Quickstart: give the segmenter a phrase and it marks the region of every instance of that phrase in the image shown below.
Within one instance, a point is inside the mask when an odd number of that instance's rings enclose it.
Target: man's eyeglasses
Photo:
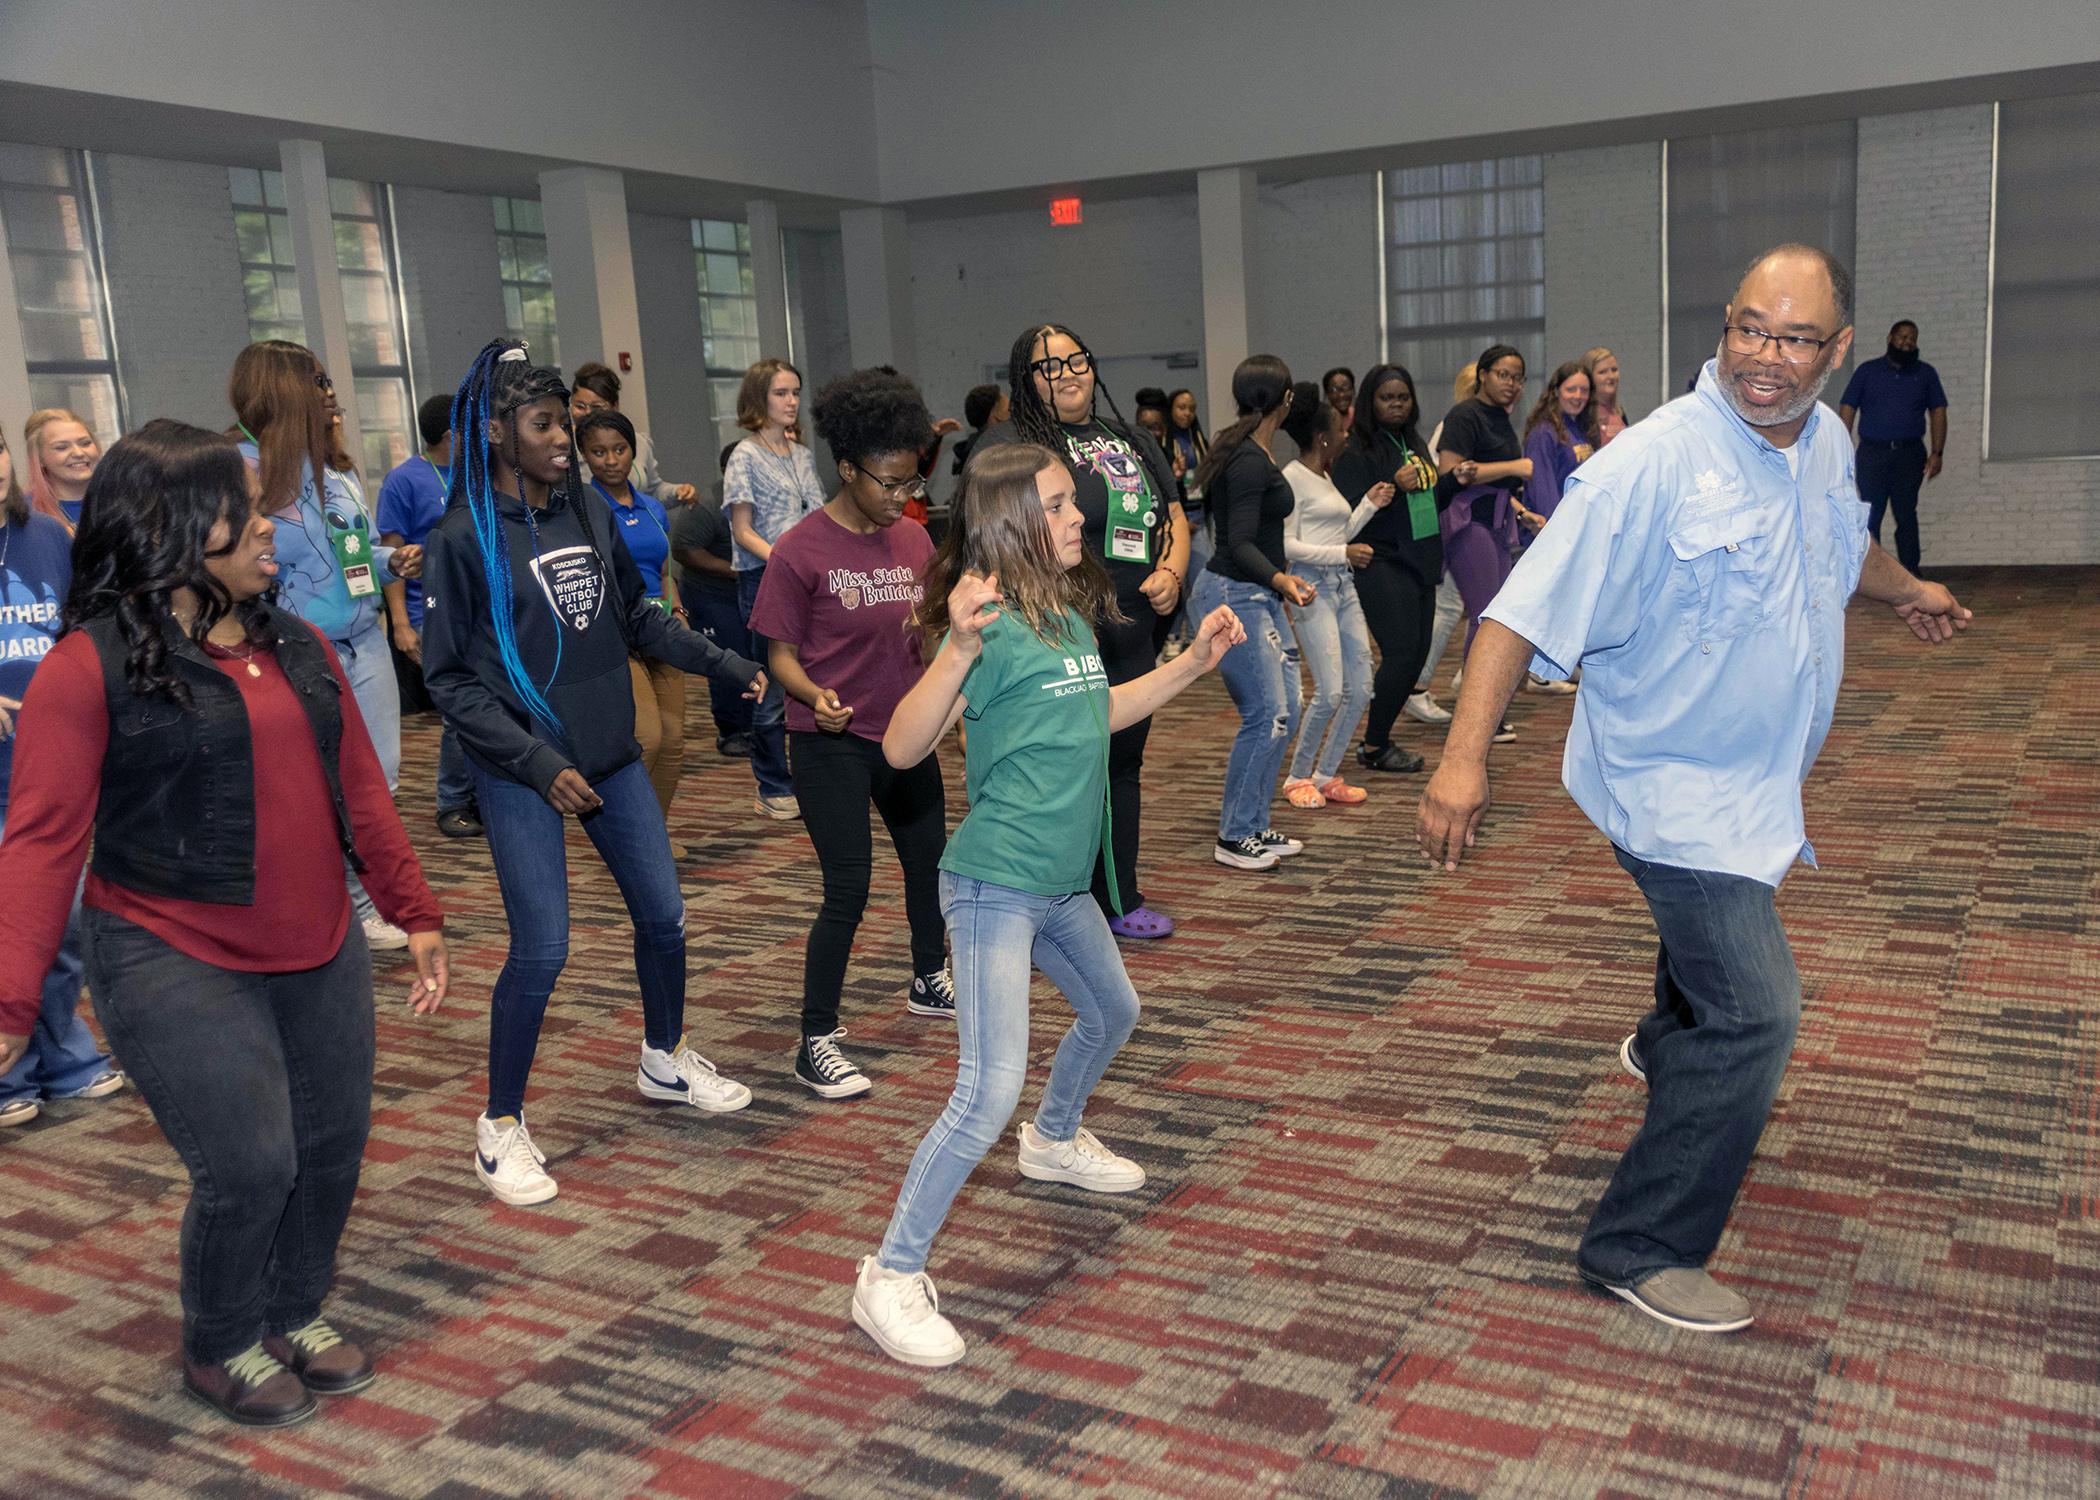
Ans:
[[[883,491],[886,496],[901,493],[905,499],[922,499],[928,494],[928,485],[923,477],[916,475],[895,479],[887,479],[867,469],[860,469],[861,473]]]
[[[1093,369],[1093,357],[1083,350],[1068,356],[1052,356],[1035,361],[1029,367],[1033,372],[1041,375],[1047,380],[1055,380],[1068,372],[1074,375],[1085,375]]]
[[[1724,325],[1724,343],[1732,353],[1751,356],[1761,354],[1767,342],[1775,346],[1784,362],[1799,365],[1811,364],[1831,340],[1797,335],[1781,335],[1768,333],[1752,325]]]

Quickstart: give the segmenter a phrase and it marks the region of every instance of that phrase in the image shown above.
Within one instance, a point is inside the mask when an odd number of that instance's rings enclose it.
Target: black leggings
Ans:
[[[802,1035],[826,1035],[838,1029],[841,990],[853,942],[867,903],[872,871],[872,838],[868,809],[871,802],[887,828],[902,868],[914,976],[938,972],[945,962],[945,930],[938,899],[938,864],[946,846],[945,787],[937,758],[931,753],[910,769],[892,769],[878,743],[854,734],[795,731],[788,734],[794,789],[822,871],[823,899],[806,945]]]
[[[1149,717],[1110,735],[1108,768],[1111,827],[1109,844],[1098,857],[1091,891],[1105,915],[1115,915],[1108,889],[1106,861],[1112,856],[1123,910],[1132,911],[1145,902],[1138,885],[1137,865],[1140,837],[1140,806],[1143,757],[1152,721]],[[1170,624],[1169,618],[1156,614],[1141,594],[1119,603],[1128,623],[1102,625],[1097,632],[1105,672],[1112,686],[1128,682],[1154,669]]]
[[[1356,585],[1366,622],[1381,655],[1365,723],[1363,744],[1376,750],[1389,744],[1392,727],[1407,697],[1412,694],[1432,638],[1436,587],[1396,555],[1375,551],[1370,564],[1356,573]]]

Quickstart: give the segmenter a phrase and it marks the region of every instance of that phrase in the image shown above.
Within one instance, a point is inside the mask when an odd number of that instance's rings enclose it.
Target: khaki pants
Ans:
[[[635,707],[635,734],[641,748],[642,762],[663,812],[668,815],[682,771],[685,737],[686,672],[660,661],[629,660]]]

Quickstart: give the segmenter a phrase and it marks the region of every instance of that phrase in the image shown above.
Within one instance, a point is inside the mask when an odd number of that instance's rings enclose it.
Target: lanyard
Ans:
[[[1158,504],[1147,467],[1133,444],[1117,435],[1097,418],[1092,425],[1128,460],[1139,484],[1138,491],[1118,487],[1109,474],[1093,464],[1087,465],[1103,478],[1108,493],[1108,509],[1104,519],[1103,556],[1110,561],[1151,564],[1155,562],[1154,537],[1164,513]],[[1077,440],[1065,433],[1068,455],[1075,464],[1081,461]]]
[[[440,479],[443,491],[449,495],[451,475],[451,466],[441,469],[426,457],[422,459]]]

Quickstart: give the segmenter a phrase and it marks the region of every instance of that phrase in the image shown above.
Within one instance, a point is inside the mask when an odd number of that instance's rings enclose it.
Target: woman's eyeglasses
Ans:
[[[860,469],[861,473],[888,496],[901,492],[905,499],[923,499],[928,493],[927,481],[921,476],[913,475],[895,479],[887,479],[867,469]]]
[[[1093,357],[1083,350],[1068,356],[1051,356],[1034,361],[1030,366],[1031,371],[1041,375],[1047,380],[1056,380],[1068,372],[1073,375],[1085,375],[1093,370]]]

